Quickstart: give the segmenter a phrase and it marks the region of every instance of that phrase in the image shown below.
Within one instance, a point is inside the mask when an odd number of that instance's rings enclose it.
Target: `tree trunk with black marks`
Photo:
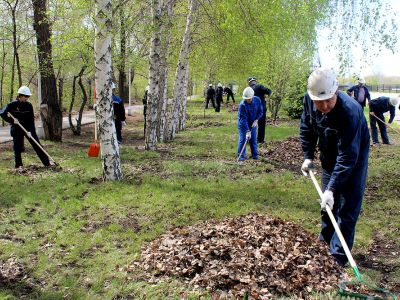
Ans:
[[[62,141],[62,114],[57,93],[57,86],[52,57],[51,32],[50,26],[47,14],[47,5],[46,0],[32,0],[34,11],[34,22],[33,26],[36,33],[38,55],[41,78],[42,102],[40,106],[40,113],[42,120],[45,135],[45,139],[53,141]]]

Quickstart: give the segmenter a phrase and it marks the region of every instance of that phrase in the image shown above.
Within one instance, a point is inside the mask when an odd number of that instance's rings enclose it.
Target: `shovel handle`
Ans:
[[[239,162],[241,155],[242,157],[243,152],[246,147],[248,141],[247,137],[244,145],[245,146],[243,146],[239,155],[237,159],[237,162]]]
[[[399,131],[391,126],[391,125],[385,122],[374,114],[371,113],[369,114],[373,116],[382,123],[398,133],[400,133],[400,131]]]
[[[37,140],[32,137],[30,137],[27,130],[18,122],[19,127],[25,132],[26,136],[36,144],[47,156],[53,163],[54,165],[58,166],[58,165],[50,155],[46,152],[42,146]],[[18,121],[9,111],[7,115],[13,119],[14,121]]]
[[[351,267],[352,267],[355,274],[357,278],[361,281],[362,279],[361,275],[349,249],[347,244],[335,219],[335,218],[329,206],[327,204],[326,209],[326,211],[332,223],[344,250],[347,258]],[[313,181],[314,185],[317,190],[320,197],[322,199],[323,194],[321,189],[315,177],[314,173],[310,169],[309,173],[310,177]]]

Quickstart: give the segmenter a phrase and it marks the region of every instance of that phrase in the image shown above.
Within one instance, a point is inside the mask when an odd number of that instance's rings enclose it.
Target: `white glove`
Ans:
[[[255,120],[252,125],[252,129],[253,128],[258,126],[258,120]]]
[[[126,121],[122,121],[121,123],[122,127],[126,126]]]
[[[246,139],[249,140],[251,139],[251,131],[247,131],[246,134]]]
[[[15,119],[13,124],[18,125],[21,123],[16,119]]]
[[[304,176],[308,176],[308,173],[309,171],[314,169],[314,167],[313,160],[309,159],[305,159],[302,165],[301,170]]]
[[[32,139],[32,135],[31,132],[27,132],[27,136]]]
[[[330,206],[328,207],[332,210],[334,203],[334,199],[333,192],[329,190],[325,190],[325,191],[322,196],[321,203],[321,210],[326,211],[326,206]]]

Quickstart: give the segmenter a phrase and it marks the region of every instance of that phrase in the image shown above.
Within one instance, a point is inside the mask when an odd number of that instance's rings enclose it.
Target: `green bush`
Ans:
[[[302,103],[303,99],[303,96],[299,97],[298,97],[293,100],[289,100],[289,101],[288,105],[284,108],[290,118],[294,119],[298,119],[301,117],[303,109]]]

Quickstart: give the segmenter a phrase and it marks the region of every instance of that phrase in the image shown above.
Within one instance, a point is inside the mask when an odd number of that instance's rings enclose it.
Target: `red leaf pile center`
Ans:
[[[342,270],[329,255],[327,246],[296,224],[256,214],[252,214],[245,216],[208,221],[191,226],[177,229],[163,235],[158,239],[153,241],[143,248],[140,260],[133,263],[158,276],[173,276],[183,279],[196,287],[200,286],[212,291],[227,293],[231,297],[242,297],[247,294],[256,299],[269,299],[279,295],[294,295],[303,297],[312,292],[325,292],[331,289],[338,283]]]

